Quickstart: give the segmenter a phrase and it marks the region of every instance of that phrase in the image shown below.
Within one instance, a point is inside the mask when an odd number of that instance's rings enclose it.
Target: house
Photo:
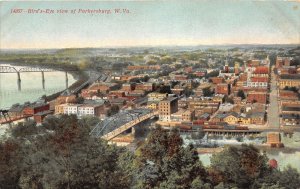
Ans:
[[[39,112],[35,114],[34,113],[34,117],[33,115],[35,121],[36,121],[37,124],[41,124],[45,118],[47,116],[53,114],[53,111],[48,110],[48,111]]]
[[[194,119],[195,115],[195,112],[193,111],[182,109],[172,114],[171,115],[171,121],[178,122],[190,122]]]
[[[126,92],[117,90],[115,91],[110,91],[109,93],[109,97],[113,96],[118,97],[125,97],[125,93]]]
[[[255,124],[262,125],[265,123],[265,112],[253,112],[255,113],[251,113],[249,116],[251,120],[251,124]]]
[[[249,93],[248,91],[247,98],[247,102],[250,103],[258,102],[259,103],[265,104],[267,103],[267,99],[268,95],[267,92],[260,92],[254,91],[250,91]]]
[[[238,121],[239,124],[245,124],[243,125],[251,124],[251,119],[248,114],[241,113],[239,116]]]
[[[213,77],[211,78],[210,78],[213,84],[218,84],[226,82],[225,81],[223,77]]]
[[[210,114],[208,113],[205,113],[201,114],[201,115],[197,117],[197,122],[203,122],[204,124],[204,122],[209,120],[210,118]]]
[[[235,112],[231,112],[227,114],[223,119],[223,121],[229,124],[234,124],[238,123],[239,119],[239,115]]]
[[[131,91],[135,89],[135,83],[124,83],[122,86],[122,90],[125,91]]]
[[[122,98],[113,98],[115,99],[111,99],[108,101],[112,104],[110,105],[116,105],[120,107],[124,106],[126,104],[126,100]]]
[[[287,126],[299,126],[300,124],[300,115],[298,114],[281,114],[281,124]]]
[[[135,87],[136,90],[138,90],[149,91],[147,92],[155,90],[155,86],[154,83],[148,82],[146,83],[137,83]]]
[[[216,84],[216,88],[215,93],[218,94],[229,95],[230,91],[229,90],[229,85],[225,83],[222,83],[217,85]]]
[[[228,115],[225,113],[219,113],[217,114],[208,121],[213,122],[223,122],[225,117]]]
[[[104,101],[100,102],[94,101],[86,101],[82,104],[63,104],[55,106],[55,114],[59,114],[76,115],[79,117],[84,116],[88,116],[88,115],[100,117],[103,113],[105,110],[105,105]]]
[[[175,75],[174,78],[174,80],[179,81],[185,81],[189,78],[188,77],[187,75]]]
[[[89,94],[102,93],[107,94],[109,91],[116,90],[119,88],[119,84],[115,83],[99,82],[95,82],[97,83],[94,83],[89,87],[87,89],[83,89],[81,93],[81,94],[83,97],[87,97],[91,95]]]
[[[298,95],[299,94],[293,91],[287,90],[280,90],[279,95],[279,96],[281,100],[285,100],[292,101],[290,100],[297,101],[299,99]]]
[[[35,114],[40,113],[38,112],[48,111],[50,108],[49,104],[41,102],[33,102],[35,103],[24,104],[23,115],[28,116],[33,116]]]
[[[59,105],[55,105],[55,114],[64,114],[64,112],[65,106],[68,104],[61,104]]]
[[[286,87],[286,86],[289,87],[296,87],[296,88],[300,86],[300,74],[282,74],[284,75],[280,75],[279,81],[279,85],[280,89],[282,89]]]
[[[55,105],[69,103],[76,103],[76,95],[72,94],[68,89],[66,90],[60,94],[60,96],[56,98],[55,103]]]

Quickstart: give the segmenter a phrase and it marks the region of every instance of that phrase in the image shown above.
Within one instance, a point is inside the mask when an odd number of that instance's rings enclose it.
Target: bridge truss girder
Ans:
[[[116,129],[129,122],[139,118],[140,117],[146,113],[140,112],[142,111],[138,109],[136,110],[127,110],[123,112],[117,114],[112,117],[111,117],[100,122],[96,125],[90,133],[91,136],[96,137],[101,137],[106,134]],[[145,112],[148,113],[150,112]]]

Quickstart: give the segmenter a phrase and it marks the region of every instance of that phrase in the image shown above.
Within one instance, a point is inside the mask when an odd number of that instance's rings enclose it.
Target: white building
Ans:
[[[80,116],[91,115],[95,115],[95,108],[97,108],[93,105],[83,105],[78,107],[78,111],[77,115]]]
[[[70,115],[73,114],[77,115],[78,113],[78,106],[79,108],[80,104],[66,104],[64,107],[64,114]]]

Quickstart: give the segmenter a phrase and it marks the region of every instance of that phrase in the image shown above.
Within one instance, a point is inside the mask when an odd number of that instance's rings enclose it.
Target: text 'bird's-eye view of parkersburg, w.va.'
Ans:
[[[6,1],[0,3],[0,189],[292,189],[300,189],[300,1],[232,1],[217,0],[213,1],[41,1]]]

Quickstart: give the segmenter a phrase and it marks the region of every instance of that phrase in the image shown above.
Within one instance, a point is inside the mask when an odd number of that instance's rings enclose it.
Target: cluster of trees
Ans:
[[[292,92],[297,92],[298,90],[296,87],[292,87],[286,86],[285,85],[284,90],[294,91]]]
[[[299,187],[300,175],[296,170],[289,167],[282,171],[269,167],[267,156],[252,146],[244,145],[240,147],[229,147],[211,157],[211,167],[204,167],[199,159],[196,149],[191,145],[185,146],[177,130],[166,131],[159,127],[152,130],[145,142],[141,144],[134,153],[123,148],[108,144],[103,140],[90,137],[90,129],[89,125],[94,124],[93,120],[85,119],[78,120],[75,116],[63,116],[59,118],[55,117],[47,118],[41,127],[32,122],[20,123],[12,129],[11,136],[0,142],[0,188],[11,189],[9,188],[40,189],[48,188],[77,189],[87,188],[91,189],[104,188],[108,189],[123,188],[148,189],[154,188],[169,189],[201,189],[252,188],[295,189]]]
[[[117,105],[112,105],[109,110],[108,110],[106,114],[108,115],[106,116],[111,116],[117,114],[120,110],[119,106]]]
[[[212,77],[215,77],[219,76],[219,71],[215,70],[216,71],[212,71],[206,74],[205,78],[208,79]]]
[[[243,90],[238,90],[237,96],[240,97],[241,97],[242,100],[246,98],[246,96]]]
[[[229,95],[225,95],[223,99],[223,103],[227,103],[234,104],[233,98],[228,96]]]

